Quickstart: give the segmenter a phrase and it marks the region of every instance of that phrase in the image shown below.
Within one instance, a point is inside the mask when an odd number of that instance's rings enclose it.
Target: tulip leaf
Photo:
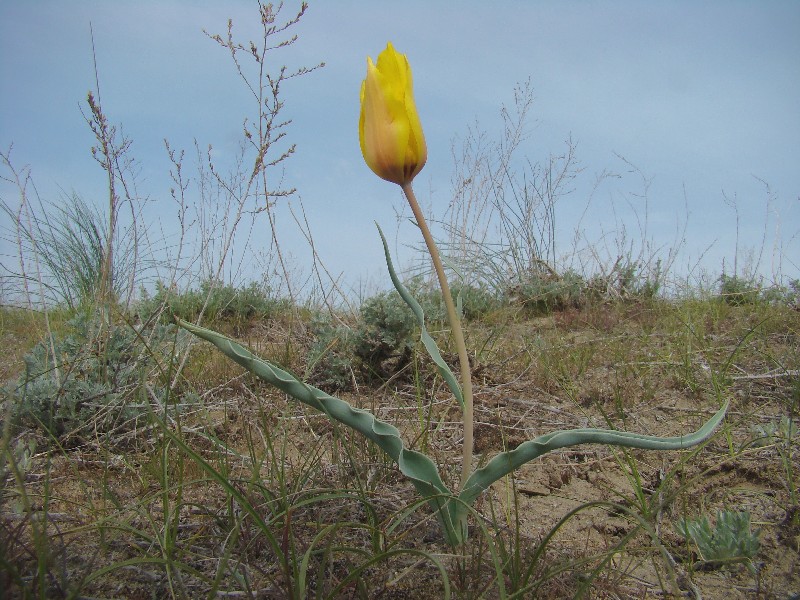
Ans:
[[[483,467],[474,471],[467,481],[459,497],[465,505],[469,505],[486,489],[494,482],[526,463],[556,449],[584,444],[602,444],[650,450],[680,450],[695,446],[709,439],[726,414],[729,402],[725,403],[698,431],[687,435],[665,438],[628,432],[590,428],[556,431],[522,443],[513,450],[501,453],[495,456]]]
[[[421,331],[421,341],[434,362],[435,366],[450,390],[458,401],[462,409],[464,408],[464,400],[460,386],[456,378],[443,358],[435,341],[428,332],[425,326],[425,319],[423,309],[417,301],[399,279],[394,269],[386,239],[380,227],[376,223],[383,244],[387,265],[391,279],[397,291],[415,315]]]
[[[238,343],[216,332],[176,319],[178,325],[214,345],[224,354],[260,378],[276,387],[295,399],[320,411],[357,431],[372,441],[394,460],[403,474],[410,479],[418,492],[429,504],[438,518],[448,542],[459,544],[462,536],[449,519],[450,512],[444,508],[454,496],[441,479],[437,466],[424,454],[405,448],[399,432],[394,426],[378,419],[367,411],[353,407],[348,403],[302,381],[291,373],[257,357]]]

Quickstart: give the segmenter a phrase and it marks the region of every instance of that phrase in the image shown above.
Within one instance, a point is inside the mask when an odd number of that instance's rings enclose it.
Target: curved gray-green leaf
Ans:
[[[463,410],[464,402],[460,385],[447,364],[443,359],[437,345],[426,329],[424,314],[421,306],[399,279],[394,269],[386,239],[380,227],[376,224],[383,243],[387,265],[392,282],[399,294],[415,315],[421,330],[421,341],[431,357],[437,369],[449,388],[460,404]]]
[[[720,410],[716,413],[696,432],[683,436],[664,438],[627,432],[592,428],[556,431],[522,443],[513,450],[496,455],[483,467],[472,473],[459,497],[467,505],[471,504],[481,492],[488,488],[491,484],[524,464],[552,450],[583,444],[603,444],[651,450],[676,450],[685,449],[699,444],[710,438],[716,428],[725,416],[728,406],[727,401]]]
[[[367,411],[353,407],[343,400],[329,395],[319,389],[304,383],[291,373],[257,357],[238,343],[216,332],[176,319],[180,326],[214,345],[227,356],[257,376],[278,388],[290,396],[326,414],[330,417],[356,430],[374,442],[396,462],[401,472],[411,480],[420,495],[428,501],[438,518],[448,541],[458,543],[462,535],[449,519],[450,512],[444,509],[452,495],[442,480],[435,464],[426,455],[405,448],[399,432],[393,425],[379,420]]]

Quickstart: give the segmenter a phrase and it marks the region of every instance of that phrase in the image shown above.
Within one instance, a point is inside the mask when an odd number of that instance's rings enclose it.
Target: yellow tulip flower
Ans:
[[[386,48],[378,57],[376,66],[368,56],[367,74],[361,88],[361,108],[359,124],[359,134],[361,150],[367,164],[379,177],[402,186],[410,183],[423,167],[427,158],[427,150],[421,125],[413,97],[411,70],[406,56],[395,51],[389,42]]]

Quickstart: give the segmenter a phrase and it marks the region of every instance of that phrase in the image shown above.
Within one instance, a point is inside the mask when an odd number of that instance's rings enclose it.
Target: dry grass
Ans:
[[[10,597],[197,597],[211,594],[266,598],[302,597],[439,598],[448,590],[455,597],[572,597],[642,598],[674,593],[706,598],[786,597],[800,590],[800,511],[798,507],[798,438],[763,437],[783,417],[796,418],[800,388],[800,312],[766,305],[732,307],[716,301],[699,300],[678,303],[604,304],[526,320],[504,311],[468,326],[468,345],[474,349],[476,400],[476,449],[482,461],[502,449],[548,431],[588,425],[614,427],[660,435],[674,435],[693,430],[727,397],[735,399],[723,430],[702,449],[684,453],[625,452],[595,445],[552,453],[499,482],[477,502],[469,545],[456,551],[445,546],[426,507],[416,507],[413,489],[374,447],[251,379],[205,346],[195,348],[181,387],[201,394],[202,403],[193,411],[115,441],[98,436],[66,451],[39,437],[34,452],[24,453],[33,431],[7,431],[0,535],[3,587]],[[458,456],[458,414],[429,365],[418,356],[414,375],[379,389],[360,388],[345,399],[373,410],[399,427],[410,444],[433,455],[449,478]],[[739,563],[715,570],[702,566],[694,549],[673,530],[680,516],[714,515],[721,508],[750,511],[754,526],[761,528],[761,549],[750,571]],[[298,326],[278,321],[256,324],[242,338],[268,357],[300,361],[304,345],[291,339]],[[33,342],[12,314],[5,315],[3,336],[20,348]],[[19,349],[3,364],[5,379],[20,368]]]

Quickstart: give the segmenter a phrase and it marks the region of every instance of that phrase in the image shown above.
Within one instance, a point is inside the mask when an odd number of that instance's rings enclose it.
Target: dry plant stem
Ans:
[[[454,341],[456,345],[459,358],[464,405],[463,414],[463,445],[461,481],[459,490],[463,490],[471,472],[471,468],[473,448],[473,398],[470,367],[460,319],[455,307],[439,253],[415,196],[410,182],[401,186],[408,201],[418,225],[421,231],[433,263],[442,292]]]

